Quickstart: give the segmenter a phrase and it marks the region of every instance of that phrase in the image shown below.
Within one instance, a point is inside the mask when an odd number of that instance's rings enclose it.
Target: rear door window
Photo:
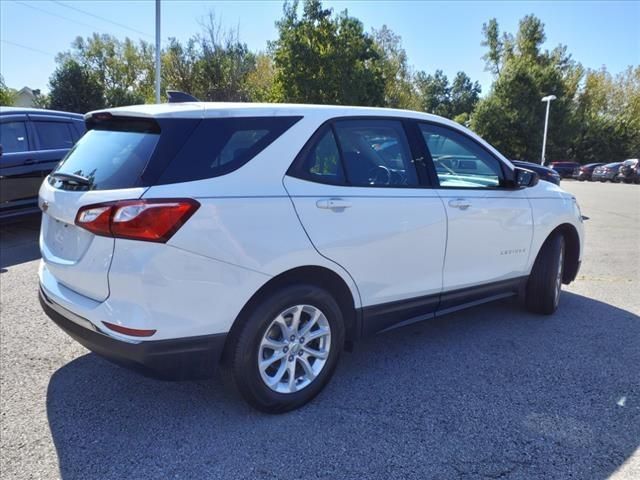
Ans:
[[[2,145],[3,153],[15,153],[28,151],[28,142],[25,121],[9,121],[0,123],[0,145]]]
[[[39,142],[39,150],[65,149],[70,148],[73,146],[74,141],[69,123],[65,122],[34,121],[33,123]]]
[[[345,183],[345,179],[340,154],[335,137],[331,128],[327,127],[320,133],[319,139],[309,150],[304,158],[304,162],[301,168],[305,175],[310,180],[322,183],[336,184],[340,185]]]

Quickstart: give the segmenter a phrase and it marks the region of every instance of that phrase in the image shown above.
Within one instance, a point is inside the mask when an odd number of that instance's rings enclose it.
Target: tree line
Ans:
[[[587,70],[571,57],[565,45],[543,51],[545,39],[544,24],[532,14],[523,18],[516,33],[501,32],[495,18],[482,26],[485,66],[494,75],[490,91],[482,98],[479,83],[460,71],[451,80],[439,69],[431,73],[413,70],[400,37],[386,26],[366,32],[361,21],[344,11],[337,13],[323,7],[321,0],[306,0],[302,3],[285,1],[282,18],[277,22],[278,38],[268,43],[266,52],[252,52],[241,39],[238,30],[225,29],[211,13],[201,24],[200,32],[184,42],[171,38],[161,53],[161,90],[174,89],[184,91],[206,101],[278,102],[377,106],[424,111],[443,116],[469,126],[509,157],[535,161],[539,158],[545,107],[540,98],[551,93],[557,96],[551,107],[547,157],[554,160],[613,161],[640,154],[640,66],[632,67],[615,77],[604,70]],[[99,108],[154,102],[154,46],[145,41],[121,40],[111,35],[95,33],[87,38],[78,37],[68,50],[56,56],[57,67],[50,79],[50,94],[37,102],[48,108],[84,113]],[[0,79],[0,103],[9,103],[6,90]]]

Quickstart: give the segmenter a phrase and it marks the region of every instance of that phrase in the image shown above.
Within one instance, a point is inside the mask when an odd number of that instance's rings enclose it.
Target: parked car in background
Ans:
[[[43,180],[56,166],[85,131],[83,115],[64,112],[25,108],[0,107],[0,218],[4,218],[38,212],[37,201],[38,191]]]
[[[562,287],[577,276],[583,249],[583,219],[576,198],[529,170],[516,167],[488,143],[455,122],[437,116],[401,110],[333,106],[194,103],[142,105],[93,112],[86,117],[88,133],[41,185],[39,202],[43,212],[41,237],[40,301],[48,316],[79,343],[115,362],[170,378],[210,376],[219,362],[241,395],[254,407],[269,412],[282,412],[305,405],[327,385],[344,347],[358,338],[501,298],[521,295],[529,311],[551,315],[558,307]]]
[[[617,175],[622,162],[614,162],[595,168],[592,175],[592,180],[594,181],[607,182],[605,181],[619,182]]]
[[[573,174],[575,168],[580,167],[580,164],[576,162],[553,162],[548,166],[559,174],[561,178],[571,178]]]
[[[573,178],[580,181],[592,181],[593,172],[596,168],[604,165],[604,163],[588,163],[590,164],[583,165],[575,168],[573,174]]]
[[[560,186],[561,177],[556,171],[551,168],[535,163],[517,160],[510,160],[515,166],[527,169],[536,172],[539,176],[541,180],[547,181],[555,184]]]
[[[617,179],[626,183],[639,183],[638,174],[638,169],[639,159],[629,159],[624,161],[620,167],[617,175]]]

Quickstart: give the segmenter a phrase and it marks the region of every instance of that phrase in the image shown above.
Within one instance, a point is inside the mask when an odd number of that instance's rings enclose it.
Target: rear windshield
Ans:
[[[160,134],[123,131],[99,130],[90,130],[83,137],[68,153],[54,173],[62,173],[79,175],[88,179],[91,184],[89,189],[96,190],[127,188],[136,186],[143,170],[149,161],[159,140]],[[51,179],[52,184],[58,183],[60,188],[72,189],[79,184],[56,180],[54,175]]]
[[[87,123],[89,130],[84,136],[70,151],[50,177],[49,182],[58,188],[69,190],[95,190],[118,189],[191,181],[214,177],[233,171],[253,158],[302,117],[270,117],[195,119],[141,119],[108,117],[104,119],[89,119]],[[70,179],[70,175],[83,177],[81,182]]]

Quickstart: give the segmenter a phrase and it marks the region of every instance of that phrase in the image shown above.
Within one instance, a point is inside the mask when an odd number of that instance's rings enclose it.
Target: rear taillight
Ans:
[[[200,205],[197,201],[190,199],[152,199],[148,200],[126,200],[85,206],[79,210],[75,220],[75,224],[97,235],[164,243],[193,215]]]

